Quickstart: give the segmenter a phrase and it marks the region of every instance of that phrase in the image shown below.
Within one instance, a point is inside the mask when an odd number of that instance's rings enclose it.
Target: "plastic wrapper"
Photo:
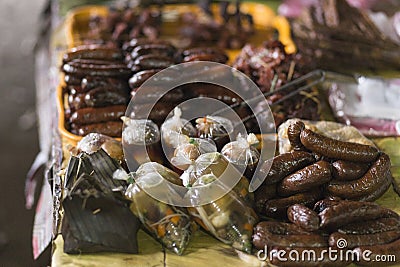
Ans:
[[[122,133],[122,138],[124,146],[125,157],[131,170],[134,169],[136,170],[139,166],[141,164],[152,161],[162,164],[164,163],[164,159],[160,139],[160,132],[158,127],[155,123],[150,120],[138,119],[138,120],[127,117],[122,117],[125,126]]]
[[[196,119],[196,126],[198,133],[199,138],[209,139],[213,140],[216,144],[219,151],[225,144],[229,142],[229,136],[233,131],[233,125],[231,121],[225,118],[217,116],[208,116]]]
[[[210,140],[203,139],[197,138],[189,138],[187,143],[183,143],[176,148],[174,152],[174,157],[170,160],[173,165],[181,170],[185,170],[189,168],[189,166],[194,164],[196,160],[200,155],[217,151],[215,144]]]
[[[161,127],[161,134],[164,147],[166,153],[168,158],[171,158],[174,152],[174,149],[179,146],[179,145],[188,141],[189,137],[192,137],[196,135],[196,130],[190,122],[182,118],[181,119],[182,112],[180,108],[176,107],[174,110],[174,115],[163,123]]]
[[[145,188],[155,191],[168,193],[163,182],[164,179],[175,184],[179,185],[180,181],[179,176],[175,173],[167,168],[157,163],[150,162],[142,165],[139,168],[133,175],[135,176],[135,182],[130,185],[127,189],[125,195],[128,199],[132,201],[131,210],[141,221],[146,231],[159,241],[163,246],[179,255],[182,254],[190,241],[193,229],[193,225],[186,209],[169,205],[152,197],[142,189]]]
[[[375,146],[375,144],[369,139],[364,136],[359,130],[352,126],[349,126],[339,123],[327,121],[314,121],[300,120],[305,123],[305,127],[331,138],[343,141]],[[300,119],[290,119],[285,122],[279,126],[278,131],[279,153],[282,154],[293,150],[288,139],[287,130],[290,124]]]
[[[244,173],[245,178],[251,179],[253,175],[258,163],[260,158],[260,154],[255,147],[259,142],[257,138],[254,134],[250,133],[249,135],[243,137],[240,133],[236,140],[225,145],[221,151],[221,153],[227,160],[238,168],[239,172]]]
[[[364,134],[371,136],[400,136],[400,114],[399,110],[400,96],[400,79],[386,79],[362,77],[355,78],[353,81],[349,80],[343,80],[340,76],[336,75],[331,83],[326,84],[329,94],[328,100],[333,111],[338,120],[348,125],[352,125],[359,129]]]
[[[189,188],[193,186],[201,176],[208,174],[212,174],[218,177],[223,176],[234,177],[238,175],[241,175],[235,167],[231,164],[218,152],[211,153],[207,153],[199,156],[196,160],[180,177],[183,182],[183,185]],[[242,176],[238,183],[231,189],[236,192],[238,196],[251,206],[253,206],[254,200],[254,195],[248,191],[249,186],[249,182],[246,178]]]
[[[122,147],[121,143],[113,138],[102,134],[96,133],[90,133],[82,138],[77,145],[77,149],[86,153],[90,154],[102,149],[113,158],[121,161],[124,159]]]
[[[189,212],[194,218],[196,222],[218,239],[223,242],[230,245],[236,249],[247,253],[251,253],[252,245],[251,240],[253,231],[253,227],[259,219],[254,211],[234,190],[231,190],[221,198],[214,201],[209,204],[188,208]],[[197,179],[190,190],[192,195],[196,195],[195,191],[199,187],[203,187],[218,179],[214,174],[206,174]],[[223,186],[222,184],[218,184],[218,186]]]

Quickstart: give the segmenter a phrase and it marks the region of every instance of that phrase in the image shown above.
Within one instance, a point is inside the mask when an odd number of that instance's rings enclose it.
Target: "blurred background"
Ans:
[[[39,149],[36,124],[35,102],[34,65],[34,48],[39,30],[40,14],[44,8],[46,0],[34,0],[19,2],[8,0],[1,0],[0,5],[0,63],[1,67],[0,78],[0,108],[1,142],[2,146],[0,162],[1,166],[0,193],[0,266],[47,266],[49,262],[50,252],[43,254],[37,262],[33,261],[31,241],[32,227],[34,216],[34,210],[25,210],[24,190],[25,176]]]

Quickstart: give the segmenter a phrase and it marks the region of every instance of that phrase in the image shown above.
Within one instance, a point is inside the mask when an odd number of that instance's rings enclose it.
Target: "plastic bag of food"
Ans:
[[[139,218],[147,232],[150,234],[168,249],[179,255],[181,255],[191,239],[192,232],[194,228],[186,209],[169,205],[154,198],[147,193],[144,189],[174,197],[170,190],[165,187],[166,181],[179,185],[181,182],[178,175],[164,166],[154,162],[150,162],[141,165],[137,171],[133,174],[135,178],[127,189],[125,194],[126,198],[132,201],[131,208],[132,212]]]
[[[166,154],[168,158],[171,158],[174,152],[174,149],[179,146],[179,145],[188,141],[189,137],[192,137],[196,135],[196,130],[190,122],[185,119],[181,118],[182,112],[179,107],[175,107],[173,116],[165,121],[161,126],[161,134],[163,143],[165,146]]]
[[[190,165],[194,164],[195,160],[201,155],[207,153],[216,152],[217,150],[216,146],[212,140],[203,139],[197,138],[189,138],[187,143],[183,143],[176,148],[174,152],[174,157],[170,160],[173,165],[181,170],[185,170],[189,168]]]
[[[359,130],[352,126],[348,126],[343,124],[329,121],[313,121],[301,120],[305,125],[306,128],[313,130],[313,131],[331,138],[343,141],[351,142],[368,145],[375,146],[375,144],[369,139],[364,136]],[[288,138],[288,130],[289,126],[300,119],[290,119],[285,122],[279,126],[278,131],[279,153],[282,154],[293,150]]]
[[[196,125],[197,133],[199,138],[209,139],[213,140],[216,144],[219,151],[224,145],[230,141],[229,136],[233,131],[233,125],[231,121],[225,118],[217,116],[208,116],[196,119]]]
[[[101,149],[101,148],[108,154],[113,158],[123,162],[124,157],[123,155],[122,144],[118,141],[111,137],[98,133],[90,133],[82,138],[78,143],[76,148],[80,151],[87,152],[85,153],[91,154]]]
[[[164,163],[164,158],[160,141],[160,132],[158,126],[150,120],[140,119],[132,119],[128,117],[122,117],[124,124],[124,128],[122,134],[122,140],[124,147],[125,157],[129,167],[132,170],[136,170],[139,166],[141,164],[152,161],[162,164]]]
[[[245,178],[251,179],[257,166],[257,164],[260,158],[260,154],[255,147],[259,142],[258,138],[254,134],[250,133],[250,134],[246,136],[238,135],[236,141],[231,142],[225,145],[221,151],[221,153],[227,160],[238,168],[239,172],[244,173]]]
[[[240,180],[235,184],[228,181],[230,188],[237,193],[237,195],[243,199],[247,203],[251,206],[253,206],[254,200],[254,195],[248,191],[249,183],[247,179],[241,175],[235,167],[231,164],[218,152],[213,152],[200,155],[193,164],[191,164],[187,170],[179,177],[183,181],[183,185],[188,188],[192,187],[196,183],[199,178],[207,174],[212,174],[219,178],[223,175],[230,178],[241,176]]]
[[[243,251],[247,253],[251,253],[252,246],[251,239],[252,239],[253,227],[258,221],[258,217],[252,208],[233,190],[231,190],[222,197],[208,204],[188,208],[190,214],[192,215],[196,222],[218,239],[223,242],[230,245],[236,249]],[[201,193],[197,194],[196,190],[199,188],[203,189],[218,179],[214,174],[205,174],[199,178],[193,185],[189,192],[192,196],[201,196]],[[225,187],[224,185],[219,183],[217,186]],[[215,187],[214,183],[212,186]]]

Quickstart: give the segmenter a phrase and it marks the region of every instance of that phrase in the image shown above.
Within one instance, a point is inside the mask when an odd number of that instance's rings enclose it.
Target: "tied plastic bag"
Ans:
[[[252,208],[233,190],[231,190],[222,197],[208,204],[194,207],[188,208],[189,212],[193,217],[196,222],[218,239],[223,242],[230,245],[236,249],[251,254],[252,244],[251,242],[254,225],[258,222],[258,217]],[[191,196],[202,195],[200,194],[196,194],[196,189],[211,186],[210,184],[218,179],[214,174],[205,174],[198,179],[190,190]],[[223,184],[217,184],[217,186],[223,187]]]
[[[190,136],[196,136],[196,130],[193,126],[188,120],[181,118],[182,114],[181,108],[175,107],[173,116],[165,121],[161,126],[161,134],[163,143],[166,147],[167,156],[172,156],[174,149],[183,143],[187,142]]]
[[[213,140],[216,144],[219,150],[227,143],[229,142],[229,136],[233,131],[233,125],[231,121],[225,118],[217,116],[207,116],[205,117],[196,119],[196,128],[198,132],[198,137],[200,138]]]
[[[138,168],[140,164],[151,161],[156,162],[162,164],[165,162],[160,141],[160,132],[158,127],[155,123],[150,120],[138,119],[132,119],[125,116],[121,118],[124,123],[124,128],[122,134],[122,138],[124,146],[125,157],[127,161],[129,168],[134,170]]]
[[[207,153],[216,152],[217,150],[216,146],[211,139],[209,140],[197,138],[189,138],[187,143],[183,143],[176,148],[174,152],[174,156],[171,160],[171,163],[176,167],[182,170],[188,169],[190,165],[193,165],[196,159],[201,155]]]
[[[226,181],[230,186],[237,194],[241,198],[252,207],[254,203],[254,195],[248,191],[249,183],[247,179],[241,175],[235,167],[231,164],[218,152],[213,152],[200,155],[179,178],[182,180],[184,186],[188,188],[193,187],[197,180],[201,177],[207,174],[212,174],[219,178],[223,176],[229,178],[230,180]],[[241,177],[237,184],[233,184],[234,177],[238,177],[238,175]]]
[[[113,138],[99,133],[90,133],[82,138],[78,143],[76,148],[80,151],[82,151],[86,153],[91,154],[98,151],[98,150],[102,149],[109,155],[113,158],[121,162],[124,160],[124,157],[121,143]]]
[[[132,201],[131,208],[132,212],[140,219],[146,231],[168,249],[181,256],[190,241],[194,225],[186,209],[169,205],[152,197],[143,190],[143,188],[159,194],[169,194],[174,197],[170,190],[167,190],[165,186],[165,180],[180,185],[180,180],[177,174],[158,163],[151,162],[141,165],[134,175],[136,181],[129,185],[125,193],[126,198]]]
[[[251,179],[253,175],[258,163],[260,158],[260,154],[255,147],[259,142],[258,138],[254,134],[250,133],[249,135],[245,136],[238,134],[236,141],[231,142],[225,145],[221,151],[221,153],[229,162],[233,164],[238,168],[239,172],[244,173],[245,178]]]

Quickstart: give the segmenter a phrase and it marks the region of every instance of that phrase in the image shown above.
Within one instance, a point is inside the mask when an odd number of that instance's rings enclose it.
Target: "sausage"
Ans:
[[[131,89],[134,89],[140,87],[144,82],[155,74],[162,70],[160,69],[153,69],[151,70],[147,70],[141,71],[133,75],[129,80],[129,85]]]
[[[304,147],[300,139],[300,134],[303,129],[305,129],[305,126],[303,122],[301,121],[296,121],[288,126],[287,133],[289,141],[291,145],[294,150],[300,150],[304,149]]]
[[[74,62],[70,62],[65,64],[64,64],[62,68],[65,73],[70,74],[76,74],[82,76],[95,76],[118,77],[123,77],[128,76],[132,74],[131,70],[124,64],[119,64],[121,63],[116,64],[98,65],[85,64],[81,64]]]
[[[144,55],[139,57],[132,63],[140,69],[138,70],[158,69],[162,69],[167,68],[172,65],[175,64],[174,60],[168,57],[156,55]]]
[[[130,54],[131,59],[134,60],[140,56],[145,55],[153,54],[154,55],[169,57],[173,57],[176,51],[175,47],[169,44],[143,44],[145,45],[140,45],[135,47]]]
[[[124,43],[122,47],[123,50],[129,53],[135,48],[138,46],[141,46],[151,44],[158,44],[171,45],[169,42],[164,40],[158,39],[151,40],[146,38],[133,38],[128,42]]]
[[[319,161],[302,169],[284,178],[278,186],[277,190],[279,195],[284,196],[288,196],[300,192],[304,192],[310,189],[326,183],[330,181],[332,177],[331,174],[331,166],[328,162],[324,161]]]
[[[266,177],[263,184],[272,184],[276,183],[280,181],[288,175],[316,161],[313,156],[313,155],[307,152],[299,151],[293,151],[291,152],[285,153],[277,156],[270,160],[266,161],[261,165],[260,170],[260,174]]]
[[[183,58],[183,62],[205,61],[210,61],[214,62],[223,63],[223,64],[227,62],[229,58],[224,54],[192,54],[194,55],[190,55]]]
[[[379,185],[382,185],[382,181],[386,179],[390,170],[390,159],[388,155],[383,152],[380,157],[374,162],[365,175],[358,179],[353,181],[332,181],[327,187],[327,191],[329,194],[343,198],[352,199],[359,199],[363,197],[372,193],[379,188]]]
[[[364,175],[369,168],[369,165],[365,163],[353,162],[341,160],[338,160],[334,162],[333,161],[332,166],[333,167],[332,172],[333,178],[337,180],[341,180],[348,181],[357,179]]]
[[[123,56],[120,50],[116,48],[105,47],[93,46],[81,46],[73,48],[72,49],[63,55],[63,60],[64,62],[68,62],[75,59],[88,59],[111,60],[122,60]]]
[[[301,228],[294,224],[281,222],[269,221],[265,221],[258,223],[254,229],[254,232],[252,240],[254,246],[259,249],[263,249],[265,245],[270,246],[272,241],[277,244],[286,244],[283,246],[293,246],[293,244],[305,245],[314,246],[321,246],[327,245],[327,239],[321,239],[322,236],[317,237],[316,235],[309,232]],[[302,241],[294,236],[309,237]],[[289,240],[285,241],[284,239],[289,236],[292,238],[290,242]]]
[[[71,109],[72,110],[76,110],[88,107],[85,101],[85,94],[80,94],[72,95],[72,94],[68,96],[68,104]]]
[[[128,101],[128,97],[126,94],[119,92],[119,91],[112,88],[98,87],[100,88],[93,89],[86,93],[84,98],[85,102],[88,107],[101,107],[115,105],[126,105]]]
[[[80,125],[111,121],[115,121],[120,119],[120,117],[124,115],[126,110],[126,105],[116,105],[118,106],[113,106],[97,108],[84,108],[76,111],[71,115],[70,122],[76,124]]]
[[[108,121],[110,122],[99,123],[84,125],[74,125],[71,129],[72,133],[77,135],[84,136],[90,133],[98,133],[113,137],[121,137],[122,133],[122,126],[123,126],[122,122],[116,121]]]
[[[187,56],[199,54],[225,54],[225,53],[222,49],[214,47],[197,47],[193,48],[187,49],[182,52],[183,57]]]
[[[337,247],[339,241],[344,239],[347,243],[346,248],[351,249],[360,246],[378,245],[382,244],[386,244],[394,241],[400,238],[400,230],[399,229],[395,230],[378,233],[372,234],[345,234],[337,232],[333,233],[329,236],[329,245],[333,247]]]
[[[109,60],[97,59],[74,59],[64,64],[70,63],[78,65],[95,65],[93,66],[100,65],[105,65],[118,64],[122,64],[122,61]]]
[[[327,229],[336,229],[344,225],[357,222],[381,218],[384,217],[390,217],[399,218],[399,216],[393,211],[389,209],[382,207],[375,203],[344,200],[337,203],[339,204],[328,207],[319,213],[320,219],[320,228]]]
[[[290,206],[287,211],[287,214],[289,221],[308,231],[315,231],[319,229],[319,226],[320,220],[317,213],[311,209],[303,205],[299,204],[295,204],[295,205]]]
[[[344,257],[342,259],[332,260],[327,252],[329,251],[328,245],[325,247],[303,247],[305,248],[297,247],[274,247],[267,253],[271,256],[270,260],[272,264],[277,266],[284,267],[305,267],[303,266],[312,267],[326,267],[330,266],[335,267],[346,266],[350,264],[352,260],[349,260]],[[294,250],[297,253],[293,253]]]
[[[389,231],[398,230],[400,229],[400,221],[396,218],[390,217],[388,218],[382,218],[374,220],[364,221],[354,223],[345,225],[339,228],[338,232],[345,234],[372,234]]]
[[[82,76],[83,75],[76,75],[72,74],[70,75],[66,74],[65,76],[64,74],[64,82],[68,85],[79,85],[81,84]]]
[[[92,89],[99,87],[112,87],[121,91],[128,91],[129,87],[128,88],[128,84],[125,80],[116,78],[108,77],[88,76],[82,79],[81,83],[81,87],[84,92],[86,92]]]
[[[159,102],[154,105],[153,103],[147,104],[140,104],[136,105],[133,107],[133,111],[136,115],[134,116],[143,117],[141,116],[147,112],[144,112],[151,109],[151,111],[148,117],[149,120],[151,120],[157,124],[161,123],[161,125],[170,112],[174,109],[174,105],[171,105],[171,103],[167,103]]]
[[[329,158],[336,159],[340,159],[349,161],[364,162],[372,162],[379,156],[379,152],[377,148],[372,146],[342,141],[330,138],[316,133],[311,130],[307,129],[302,129],[300,136],[301,143],[308,149]]]
[[[302,204],[306,206],[313,206],[317,200],[321,197],[321,192],[318,188],[309,192],[296,194],[289,197],[273,199],[266,201],[265,206],[263,210],[263,214],[269,217],[274,218],[287,218],[287,208],[295,204]]]
[[[368,194],[360,198],[355,199],[357,200],[362,201],[374,201],[381,197],[389,188],[392,183],[393,178],[392,177],[392,176],[390,169],[387,173],[386,177],[379,183],[378,184],[375,190],[370,194]]]
[[[261,213],[265,205],[266,201],[267,201],[276,197],[277,195],[276,189],[277,185],[275,184],[271,184],[273,185],[261,185],[254,193],[255,204],[255,208],[258,213]]]
[[[326,199],[319,200],[319,201],[315,203],[313,210],[319,213],[326,209],[327,208],[338,204],[341,199],[339,198],[333,198],[335,199],[329,198],[324,198]]]
[[[395,241],[387,244],[367,246],[361,246],[354,249],[353,252],[355,252],[360,260],[356,262],[357,265],[372,266],[389,266],[387,265],[398,263],[400,258],[400,238]],[[378,254],[379,256],[384,255],[386,257],[390,255],[392,261],[380,262],[376,261]]]

